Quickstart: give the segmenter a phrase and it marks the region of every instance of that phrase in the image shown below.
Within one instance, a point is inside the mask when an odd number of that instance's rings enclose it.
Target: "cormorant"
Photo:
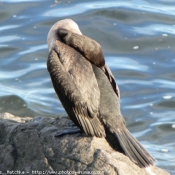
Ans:
[[[77,24],[72,19],[64,19],[54,24],[50,30],[47,39],[49,51],[49,57],[48,55],[47,65],[54,88],[62,104],[70,118],[75,124],[89,136],[105,137],[112,147],[128,156],[134,163],[141,167],[146,167],[154,164],[154,159],[147,151],[129,131],[126,127],[125,121],[120,110],[120,93],[114,77],[108,66],[106,64],[101,46],[95,41],[81,33]]]

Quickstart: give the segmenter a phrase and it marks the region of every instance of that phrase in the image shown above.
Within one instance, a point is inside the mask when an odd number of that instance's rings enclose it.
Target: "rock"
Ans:
[[[63,128],[67,127],[70,120],[66,117],[61,119],[56,118],[36,117],[38,118],[22,117],[17,117],[8,113],[0,114],[0,173],[17,174],[23,173],[24,174],[58,174],[89,174],[95,172],[101,175],[149,175],[148,171],[152,171],[152,174],[163,175],[168,175],[169,173],[157,167],[152,166],[147,170],[144,168],[140,168],[130,161],[130,159],[124,155],[112,149],[104,138],[88,137],[82,133],[61,136],[57,138],[53,136],[58,132],[63,130]]]

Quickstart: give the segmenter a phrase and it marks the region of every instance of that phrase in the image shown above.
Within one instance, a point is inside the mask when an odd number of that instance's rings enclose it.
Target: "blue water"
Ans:
[[[48,52],[46,40],[49,29],[56,22],[61,19],[70,18],[77,22],[81,29],[82,33],[94,39],[100,43],[103,49],[105,56],[107,62],[114,74],[121,91],[121,109],[127,123],[128,128],[149,151],[153,155],[156,160],[156,165],[166,170],[172,174],[175,174],[175,1],[171,0],[144,0],[92,1],[55,1],[51,0],[45,1],[37,0],[4,0],[0,2],[0,108],[0,112],[10,112],[19,116],[50,116],[65,115],[65,112],[58,99],[53,89],[46,66]]]

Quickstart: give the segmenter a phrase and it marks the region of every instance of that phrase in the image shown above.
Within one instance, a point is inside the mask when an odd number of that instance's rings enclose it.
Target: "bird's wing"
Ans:
[[[112,86],[114,91],[119,98],[120,100],[120,91],[118,85],[116,83],[115,78],[107,64],[106,64],[101,68],[108,78],[108,79],[110,82]]]
[[[52,80],[53,85],[58,96],[69,116],[73,121],[77,125],[82,129],[83,129],[85,133],[92,136],[103,137],[105,136],[105,132],[103,126],[98,118],[99,113],[100,97],[100,92],[98,86],[92,67],[91,63],[86,60],[82,55],[72,48],[65,44],[61,42],[57,41],[54,49],[50,51],[48,58],[47,66]]]
[[[116,83],[115,78],[112,73],[110,69],[106,63],[105,62],[104,55],[101,46],[94,40],[84,35],[79,35],[81,34],[74,33],[65,29],[61,29],[58,31],[59,35],[64,43],[70,46],[76,50],[80,53],[88,60],[93,64],[98,67],[105,73],[109,80],[112,86],[114,91],[119,98],[120,98],[120,93],[118,85]]]

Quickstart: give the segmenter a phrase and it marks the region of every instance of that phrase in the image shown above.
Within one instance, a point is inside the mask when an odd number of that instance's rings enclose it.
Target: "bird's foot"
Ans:
[[[56,134],[55,137],[64,136],[62,135],[71,134],[82,133],[83,131],[76,126],[72,126],[74,127],[70,127],[64,130],[59,133]]]
[[[77,127],[74,122],[70,121],[69,121],[68,125],[71,127]]]

